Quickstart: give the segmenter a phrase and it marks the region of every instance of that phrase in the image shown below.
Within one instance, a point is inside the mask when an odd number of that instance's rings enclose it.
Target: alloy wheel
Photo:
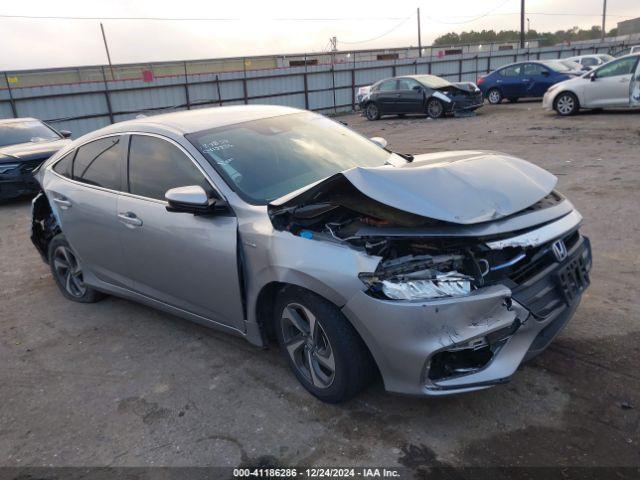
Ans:
[[[495,90],[490,91],[488,97],[488,99],[491,104],[495,104],[499,103],[501,99],[501,95],[499,91],[494,89]]]
[[[74,297],[79,298],[84,296],[87,290],[83,280],[83,274],[80,265],[72,251],[68,247],[60,245],[54,250],[53,264],[55,273],[59,282],[65,289],[68,294]]]
[[[378,110],[377,106],[373,103],[368,104],[366,110],[366,115],[369,120],[376,120],[378,117]]]
[[[562,115],[569,115],[574,111],[575,107],[575,100],[572,95],[564,94],[559,97],[556,104],[556,108],[558,112]]]
[[[281,325],[285,347],[296,369],[310,382],[317,388],[325,389],[331,386],[335,377],[335,360],[332,347],[324,330],[312,312],[301,304],[290,303],[283,309]]]
[[[443,113],[443,106],[441,102],[437,100],[433,99],[432,98],[427,105],[427,114],[432,118],[439,118]]]

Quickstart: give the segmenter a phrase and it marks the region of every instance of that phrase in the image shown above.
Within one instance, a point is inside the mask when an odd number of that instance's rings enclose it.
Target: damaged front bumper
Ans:
[[[400,301],[375,298],[364,292],[357,293],[342,309],[367,344],[380,370],[387,390],[407,394],[434,396],[474,391],[508,381],[523,361],[543,351],[572,317],[589,282],[588,274],[591,267],[591,251],[588,238],[578,235],[568,248],[566,257],[561,260],[554,259],[550,250],[545,261],[516,282],[509,281],[480,288],[465,296],[422,301]]]

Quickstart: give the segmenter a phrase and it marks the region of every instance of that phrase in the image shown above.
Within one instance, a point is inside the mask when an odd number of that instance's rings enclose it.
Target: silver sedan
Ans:
[[[640,52],[613,60],[579,77],[570,79],[556,84],[549,88],[543,98],[543,107],[549,110],[554,110],[559,114],[564,116],[576,114],[581,108],[590,109],[617,108],[640,108]]]
[[[555,176],[523,160],[497,153],[470,151],[411,156],[392,153],[381,138],[372,141],[319,114],[276,106],[238,106],[180,112],[118,123],[81,137],[50,159],[36,175],[43,191],[32,202],[32,241],[52,271],[61,293],[70,300],[89,304],[109,294],[128,298],[247,339],[261,348],[276,340],[297,379],[309,392],[326,402],[339,402],[354,396],[379,374],[388,391],[419,395],[442,395],[479,390],[507,381],[522,362],[541,352],[572,317],[589,282],[591,255],[588,239],[580,234],[581,215],[555,188]]]

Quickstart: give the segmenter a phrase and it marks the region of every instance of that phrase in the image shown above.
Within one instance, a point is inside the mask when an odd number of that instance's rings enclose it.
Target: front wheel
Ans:
[[[368,104],[367,104],[365,112],[365,114],[368,120],[372,121],[377,120],[380,118],[380,113],[378,108],[376,104],[372,102]]]
[[[557,113],[562,116],[566,116],[573,115],[578,112],[579,108],[579,102],[577,98],[573,93],[569,92],[564,92],[559,94],[556,98],[554,107]]]
[[[435,119],[440,118],[444,115],[444,106],[440,100],[435,98],[430,98],[427,102],[426,108],[426,112],[428,116]]]
[[[298,287],[288,286],[281,291],[278,297],[275,310],[275,329],[280,348],[294,374],[305,389],[322,401],[330,403],[342,402],[356,395],[370,382],[375,372],[375,366],[366,346],[353,327],[336,306],[311,292]]]
[[[502,94],[499,89],[495,88],[493,88],[489,90],[487,94],[487,98],[490,104],[499,104],[502,100],[503,99]]]

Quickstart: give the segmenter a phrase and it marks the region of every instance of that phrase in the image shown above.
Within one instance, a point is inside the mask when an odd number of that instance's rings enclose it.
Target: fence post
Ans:
[[[248,104],[248,100],[247,81],[246,62],[246,58],[243,58],[243,89],[244,105]]]
[[[184,86],[186,101],[186,105],[188,110],[192,109],[191,108],[190,99],[189,88],[188,79],[187,66],[186,62],[187,61],[183,62],[184,67],[184,71],[185,81]]]
[[[218,102],[219,106],[222,106],[221,90],[220,87],[219,77],[216,73],[216,86],[217,90]]]
[[[351,98],[352,110],[355,111],[355,94],[356,96],[355,87],[355,68],[354,68],[352,69],[351,70]]]
[[[458,73],[459,81],[462,81],[463,62],[462,58],[460,58],[458,63],[459,69]]]
[[[9,82],[8,76],[6,72],[4,72],[4,75],[7,86],[7,88],[9,96],[9,101],[12,111],[13,116],[14,118],[18,118],[17,110],[14,98],[13,97],[11,88]]]
[[[332,82],[333,102],[334,115],[335,114],[337,113],[336,100],[336,96],[335,75],[335,68],[334,63],[331,64]]]
[[[417,74],[418,72],[417,65],[417,58],[414,62],[414,74],[418,75]]]
[[[305,109],[309,110],[309,101],[308,80],[308,76],[306,70],[303,75],[304,85],[304,93]],[[306,68],[306,63],[305,65],[305,70]]]
[[[110,123],[113,124],[114,123],[114,119],[111,102],[108,85],[107,82],[105,70],[104,66],[102,66],[101,69],[103,78],[105,99],[108,111],[108,115],[110,120]]]

